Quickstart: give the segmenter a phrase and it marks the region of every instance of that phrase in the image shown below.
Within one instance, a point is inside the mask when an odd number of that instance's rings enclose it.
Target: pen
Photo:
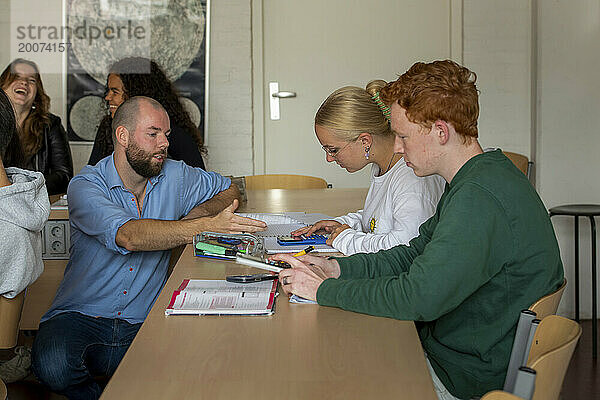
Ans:
[[[313,245],[309,246],[303,250],[295,254],[292,255],[295,257],[296,257],[304,255],[314,250],[315,249]]]

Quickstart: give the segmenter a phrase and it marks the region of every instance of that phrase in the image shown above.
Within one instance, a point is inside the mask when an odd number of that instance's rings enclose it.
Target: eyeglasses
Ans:
[[[335,158],[346,148],[353,142],[348,142],[341,148],[331,148],[324,146],[322,146],[322,148],[326,153],[328,155],[334,158]]]

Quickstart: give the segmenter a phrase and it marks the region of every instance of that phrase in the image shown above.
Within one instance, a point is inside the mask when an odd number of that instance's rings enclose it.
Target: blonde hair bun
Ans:
[[[384,80],[374,80],[369,82],[365,89],[353,86],[346,86],[338,89],[329,95],[319,108],[315,116],[315,124],[332,130],[337,136],[346,141],[356,140],[361,133],[365,132],[375,135],[388,136],[392,134],[387,120],[379,107],[373,99],[374,94],[387,84]]]
[[[371,80],[366,86],[365,90],[372,96],[376,95],[381,89],[387,85],[387,82],[383,80]]]

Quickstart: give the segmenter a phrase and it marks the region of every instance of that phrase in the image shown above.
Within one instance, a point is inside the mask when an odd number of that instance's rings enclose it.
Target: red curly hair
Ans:
[[[388,104],[396,103],[405,109],[408,120],[429,129],[435,121],[440,120],[451,123],[454,129],[463,137],[465,144],[478,136],[477,120],[479,115],[478,92],[475,83],[477,77],[475,73],[450,60],[443,60],[430,63],[417,62],[405,73],[400,76],[396,81],[389,83],[381,90],[380,95],[384,102]]]

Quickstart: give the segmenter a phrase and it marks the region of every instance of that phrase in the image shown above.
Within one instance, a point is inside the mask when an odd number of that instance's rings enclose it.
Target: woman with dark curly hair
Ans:
[[[166,110],[170,118],[171,130],[169,141],[168,156],[175,160],[181,160],[191,166],[206,169],[201,154],[204,150],[200,131],[191,120],[188,114],[179,101],[177,93],[167,76],[155,61],[139,57],[129,57],[121,60],[112,65],[108,76],[105,99],[110,113],[101,120],[96,136],[93,149],[88,163],[94,165],[100,160],[113,152],[113,147],[111,125],[114,114],[119,105],[129,98],[136,96],[143,96],[150,97],[158,101]]]
[[[35,171],[42,172],[45,178],[48,194],[56,194],[65,193],[69,182],[73,175],[72,158],[66,134],[59,117],[49,112],[50,100],[44,89],[38,67],[34,62],[23,59],[16,59],[0,74],[0,86],[6,93],[15,108],[17,124],[19,134],[14,136],[8,150],[5,165],[18,167]],[[23,157],[16,157],[22,151]]]

